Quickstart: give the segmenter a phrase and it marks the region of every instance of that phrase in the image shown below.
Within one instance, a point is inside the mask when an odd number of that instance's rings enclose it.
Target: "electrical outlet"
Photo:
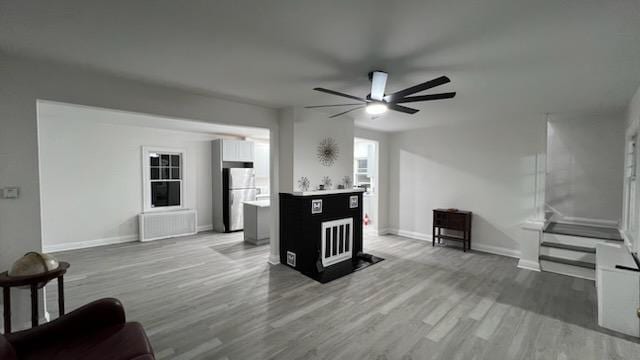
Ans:
[[[19,187],[15,186],[9,186],[11,187],[6,187],[2,189],[2,197],[6,199],[15,199],[19,197]]]

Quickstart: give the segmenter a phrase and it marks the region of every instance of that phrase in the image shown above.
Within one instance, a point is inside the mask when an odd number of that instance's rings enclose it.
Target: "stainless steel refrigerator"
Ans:
[[[246,201],[252,201],[256,200],[255,176],[255,170],[252,168],[225,168],[223,171],[223,219],[226,232],[237,231],[243,229],[243,203]]]

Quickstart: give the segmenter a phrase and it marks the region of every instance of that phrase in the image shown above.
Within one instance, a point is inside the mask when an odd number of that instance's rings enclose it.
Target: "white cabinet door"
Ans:
[[[254,162],[254,142],[244,141],[239,144],[238,151],[238,155],[239,161],[248,162]]]
[[[254,162],[254,143],[249,141],[235,140],[223,140],[223,161],[242,162]]]
[[[238,155],[238,150],[237,141],[233,140],[223,140],[223,145],[222,147],[223,155],[222,157],[223,161],[237,161]]]

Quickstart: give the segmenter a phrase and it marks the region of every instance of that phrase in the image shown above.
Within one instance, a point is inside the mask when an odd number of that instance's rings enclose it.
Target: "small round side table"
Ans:
[[[11,331],[11,313],[10,290],[13,287],[29,287],[31,291],[31,317],[32,327],[38,326],[38,301],[37,290],[43,287],[50,281],[57,278],[58,286],[58,297],[59,315],[64,315],[64,292],[63,277],[70,265],[68,262],[59,262],[58,268],[44,273],[30,276],[9,276],[7,272],[0,273],[0,285],[3,289],[4,321],[4,333],[8,335]]]

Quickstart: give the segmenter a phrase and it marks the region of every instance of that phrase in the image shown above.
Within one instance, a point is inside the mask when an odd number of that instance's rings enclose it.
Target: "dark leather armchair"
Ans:
[[[50,322],[34,328],[0,336],[0,360],[40,359],[55,360],[61,359],[70,360],[80,359],[103,360],[155,360],[152,348],[141,324],[134,322],[126,322],[123,305],[117,299],[105,298],[88,304],[77,309]]]

